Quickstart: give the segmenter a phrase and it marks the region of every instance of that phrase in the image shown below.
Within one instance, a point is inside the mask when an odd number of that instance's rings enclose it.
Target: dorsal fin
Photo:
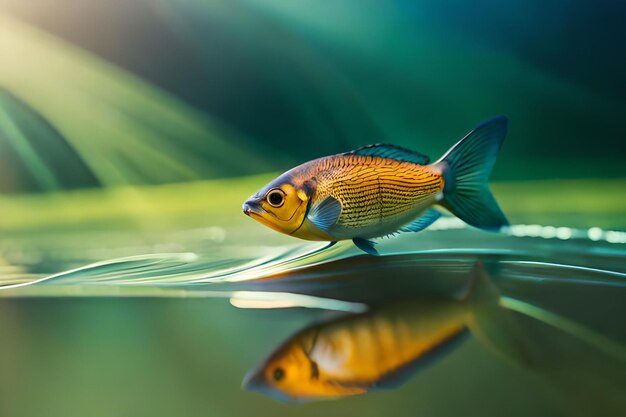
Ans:
[[[430,162],[430,158],[424,154],[401,147],[387,144],[375,144],[369,145],[348,152],[345,154],[351,154],[365,156],[374,156],[384,158],[392,159],[405,162],[409,162],[424,165],[428,164]]]

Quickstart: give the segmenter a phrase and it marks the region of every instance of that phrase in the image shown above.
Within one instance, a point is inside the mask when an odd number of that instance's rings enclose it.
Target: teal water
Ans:
[[[184,411],[193,415],[235,415],[255,412],[264,415],[292,415],[295,406],[302,415],[359,413],[377,415],[373,410],[393,409],[397,415],[466,413],[470,415],[496,415],[506,409],[510,415],[617,415],[625,408],[623,390],[626,385],[626,334],[623,322],[626,292],[623,244],[576,239],[565,240],[491,235],[476,230],[425,231],[423,240],[408,236],[381,242],[382,257],[363,255],[346,243],[327,249],[322,245],[298,245],[259,258],[213,260],[189,253],[148,255],[112,260],[31,281],[4,285],[0,290],[3,334],[2,356],[2,393],[15,399],[4,412],[11,416],[26,409],[25,415],[36,415],[62,399],[44,396],[54,383],[54,391],[67,393],[72,413],[79,414],[102,406],[102,415],[135,408],[131,404],[141,404],[140,409],[161,415]],[[366,315],[399,302],[458,298],[476,261],[481,261],[500,294],[498,312],[512,316],[533,362],[495,352],[474,336],[418,371],[396,389],[325,402],[289,406],[241,388],[242,377],[287,338],[312,323],[332,322],[345,315]],[[52,378],[37,378],[43,367]],[[33,396],[44,398],[43,402],[31,402]]]

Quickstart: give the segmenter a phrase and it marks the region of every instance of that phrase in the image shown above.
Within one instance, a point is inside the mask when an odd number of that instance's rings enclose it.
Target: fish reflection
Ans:
[[[436,299],[412,300],[380,307],[367,313],[348,316],[313,326],[300,331],[285,342],[258,367],[246,376],[243,384],[246,389],[258,391],[279,400],[299,402],[335,398],[366,393],[376,390],[398,387],[424,366],[452,351],[469,331],[500,354],[523,356],[512,318],[498,306],[499,295],[480,263],[473,270],[460,298],[456,300]]]

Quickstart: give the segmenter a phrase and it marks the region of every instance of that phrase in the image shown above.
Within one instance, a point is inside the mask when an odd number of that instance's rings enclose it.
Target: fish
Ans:
[[[490,279],[481,263],[477,263],[457,298],[436,298],[414,299],[393,303],[362,313],[342,317],[308,327],[291,336],[244,378],[244,389],[258,392],[280,401],[298,403],[339,398],[399,387],[418,371],[452,353],[471,332],[487,347],[508,361],[525,366],[530,363],[528,351],[514,317],[498,305],[500,294]]]
[[[432,163],[427,155],[394,145],[378,144],[362,147],[349,152],[319,158],[297,166],[279,176],[245,201],[242,207],[245,214],[273,230],[305,240],[336,242],[342,240],[352,240],[357,247],[369,254],[378,255],[373,239],[403,232],[418,232],[424,230],[441,216],[439,208],[443,207],[469,225],[488,231],[497,231],[509,224],[488,186],[488,179],[507,132],[507,117],[498,116],[481,123],[447,151],[440,159]]]

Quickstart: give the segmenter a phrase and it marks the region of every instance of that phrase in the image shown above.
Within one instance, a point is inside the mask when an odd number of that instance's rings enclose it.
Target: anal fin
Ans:
[[[398,231],[405,232],[419,232],[425,229],[436,221],[441,216],[440,212],[434,209],[428,209],[425,214],[421,216],[417,219],[401,227]]]

